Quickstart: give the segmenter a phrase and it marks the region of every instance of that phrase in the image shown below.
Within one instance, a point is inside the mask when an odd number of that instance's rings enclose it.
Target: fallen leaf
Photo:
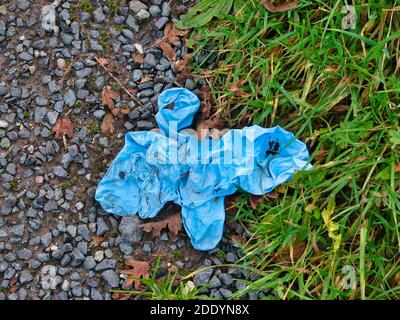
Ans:
[[[191,58],[191,55],[189,54],[185,54],[182,59],[178,60],[175,64],[175,70],[179,72],[182,72],[187,69]]]
[[[107,87],[105,87],[102,92],[101,96],[102,104],[107,106],[110,110],[111,112],[114,108],[114,101],[118,96],[119,98],[119,93],[118,93]]]
[[[172,215],[165,219],[164,220],[142,224],[139,226],[146,232],[152,232],[153,236],[158,237],[161,235],[161,230],[165,228],[168,228],[171,239],[176,239],[179,231],[181,230],[182,226],[181,214],[179,213],[175,213],[177,214]]]
[[[164,39],[168,40],[170,43],[176,46],[180,45],[180,41],[179,37],[182,37],[187,35],[189,31],[190,30],[182,30],[178,29],[171,23],[170,23],[166,25],[164,31]]]
[[[133,59],[135,63],[142,64],[144,63],[144,59],[142,54],[138,53],[133,53],[132,55],[132,59]]]
[[[103,241],[104,243],[105,238],[103,237],[97,236],[93,236],[90,244],[93,247],[95,247],[99,246]]]
[[[126,286],[130,286],[134,283],[135,290],[139,290],[140,288],[140,279],[141,277],[145,279],[149,278],[149,274],[150,266],[148,262],[144,261],[140,261],[132,259],[127,259],[125,262],[126,265],[132,268],[133,269],[122,270],[118,271],[122,274],[128,275],[128,278],[124,281],[124,285]]]
[[[58,119],[52,130],[52,131],[55,135],[55,139],[63,139],[64,134],[65,135],[71,137],[73,136],[74,131],[72,122],[69,117],[65,116],[67,117],[62,117]]]
[[[103,105],[107,106],[113,115],[118,117],[122,119],[124,115],[128,114],[131,110],[128,108],[116,108],[114,102],[114,101],[118,96],[119,98],[119,93],[118,93],[107,87],[103,89],[101,96],[102,101]]]
[[[201,119],[204,120],[209,118],[210,117],[211,109],[212,109],[211,88],[207,85],[203,87],[199,96],[200,96],[201,104]]]
[[[300,1],[301,0],[297,0],[290,2],[285,2],[277,4],[272,4],[271,0],[263,0],[264,5],[267,10],[273,13],[279,12],[283,12],[287,11],[296,7]]]
[[[109,60],[105,58],[98,58],[98,60],[102,65],[107,66],[109,64]]]
[[[101,124],[100,128],[102,133],[106,135],[112,135],[115,131],[115,127],[114,123],[115,121],[114,117],[112,113],[107,113],[104,117]]]
[[[395,169],[395,171],[396,173],[400,173],[400,164],[398,164]]]
[[[120,300],[122,301],[129,300],[129,299],[131,296],[131,294],[127,294],[118,292],[114,292],[111,297],[113,301],[114,300]]]
[[[166,58],[171,61],[176,61],[176,55],[175,51],[168,42],[161,42],[159,45],[163,52]]]
[[[263,201],[264,197],[263,196],[251,195],[250,196],[250,203],[253,210],[257,209],[259,204]]]
[[[111,111],[113,115],[118,117],[121,118],[127,114],[132,110],[128,108],[113,108],[115,109],[111,109],[113,110]]]
[[[214,139],[218,140],[222,135],[222,131],[225,127],[224,122],[222,119],[208,119],[199,123],[196,130],[197,134],[199,140],[202,140],[209,136]],[[211,130],[214,129],[216,130]]]
[[[282,250],[277,256],[275,260],[277,262],[281,262],[286,263],[290,261],[292,264],[296,264],[300,259],[306,250],[307,245],[304,241],[302,242],[295,242],[288,246],[288,245],[284,246]]]
[[[334,109],[332,110],[339,113],[343,113],[348,111],[349,110],[349,106],[342,104],[337,104],[339,105],[335,105],[332,109]]]

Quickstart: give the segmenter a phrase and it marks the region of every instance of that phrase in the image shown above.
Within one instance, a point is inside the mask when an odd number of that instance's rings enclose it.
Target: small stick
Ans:
[[[96,57],[94,57],[96,60],[110,76],[118,83],[131,98],[137,103],[141,106],[143,106],[143,104],[133,95],[129,92],[126,88],[111,72],[107,70],[106,66]]]

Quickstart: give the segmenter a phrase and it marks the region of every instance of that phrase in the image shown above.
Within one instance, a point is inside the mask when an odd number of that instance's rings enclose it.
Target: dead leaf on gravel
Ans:
[[[103,237],[97,236],[93,236],[91,241],[90,244],[92,247],[96,247],[100,245],[103,241],[104,243],[105,238]]]
[[[178,72],[182,72],[188,69],[189,64],[191,57],[191,55],[189,54],[185,54],[181,60],[176,61],[175,66],[175,70]]]
[[[103,105],[107,106],[113,115],[118,117],[122,119],[124,115],[128,114],[131,110],[128,108],[116,108],[114,102],[114,101],[118,96],[119,98],[119,93],[107,87],[103,89],[101,96],[102,101]]]
[[[170,23],[165,26],[164,30],[164,34],[163,39],[159,40],[158,45],[161,49],[168,60],[172,61],[176,61],[176,54],[174,49],[171,45],[177,46],[181,44],[181,39],[179,38],[185,36],[188,34],[188,30],[180,30],[176,28],[175,27],[172,23]]]
[[[171,23],[170,23],[166,25],[164,31],[164,36],[163,38],[167,40],[172,44],[176,46],[180,45],[181,42],[179,37],[183,37],[187,35],[189,31],[190,30],[182,30],[178,29]]]
[[[102,104],[107,106],[111,111],[113,110],[115,106],[114,101],[118,96],[119,98],[119,93],[118,93],[111,89],[107,87],[105,87],[102,92],[101,96]]]
[[[284,0],[277,4],[272,4],[271,0],[263,0],[263,3],[266,9],[271,12],[274,13],[279,12],[283,12],[287,11],[296,7],[300,1],[301,0],[297,0],[290,2],[288,2]]]
[[[144,63],[144,59],[142,54],[138,53],[133,53],[132,55],[132,59],[133,59],[135,63],[142,64]]]
[[[149,277],[150,265],[148,262],[144,261],[140,261],[132,259],[128,259],[124,261],[126,265],[132,268],[133,269],[122,270],[118,271],[122,274],[128,275],[128,278],[124,281],[124,285],[126,286],[130,286],[134,283],[135,290],[139,290],[140,288],[140,278],[148,279]]]
[[[109,64],[109,60],[105,58],[98,58],[99,62],[105,66],[107,66]]]
[[[178,234],[182,227],[181,213],[177,213],[173,215],[172,215],[165,219],[160,221],[151,222],[139,225],[146,232],[152,232],[153,236],[158,237],[161,235],[161,230],[165,228],[168,228],[171,239],[175,240],[176,239]]]
[[[173,62],[176,61],[176,55],[175,51],[168,42],[161,42],[159,45],[162,50],[164,54],[167,59]]]
[[[115,131],[115,120],[113,114],[109,113],[107,113],[104,117],[101,124],[100,128],[102,133],[106,135],[112,135]]]
[[[73,136],[74,131],[72,122],[69,117],[65,116],[67,117],[62,117],[58,119],[52,130],[52,131],[55,135],[55,139],[59,139],[59,140],[63,139],[64,135],[71,137]]]
[[[209,136],[213,139],[217,140],[221,137],[223,133],[222,131],[225,127],[224,121],[221,119],[206,119],[208,120],[201,121],[198,125],[196,130],[197,134],[199,140],[202,140]],[[212,130],[212,129],[216,129],[217,130]]]

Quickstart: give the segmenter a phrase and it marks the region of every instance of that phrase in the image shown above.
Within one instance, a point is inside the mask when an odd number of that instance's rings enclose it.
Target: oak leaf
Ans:
[[[144,261],[140,261],[132,259],[127,259],[125,262],[126,265],[132,268],[133,269],[120,270],[120,273],[123,274],[128,275],[128,278],[124,281],[124,285],[127,286],[131,286],[133,283],[136,291],[140,289],[140,278],[144,278],[145,279],[149,278],[149,274],[150,266],[148,262]]]
[[[55,139],[63,139],[64,134],[65,135],[71,137],[73,136],[74,131],[72,122],[69,117],[65,116],[67,117],[61,117],[55,124],[52,130],[52,131],[55,135]]]
[[[142,224],[139,226],[146,232],[152,232],[153,236],[158,237],[161,235],[161,230],[165,228],[168,228],[171,239],[176,239],[178,234],[182,227],[181,213],[177,213],[173,215],[172,215],[165,219],[160,221],[151,222]]]

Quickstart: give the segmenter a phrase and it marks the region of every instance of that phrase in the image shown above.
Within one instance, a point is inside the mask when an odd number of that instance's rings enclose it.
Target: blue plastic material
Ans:
[[[216,247],[222,236],[225,216],[224,197],[235,193],[239,188],[252,194],[261,195],[270,192],[276,187],[291,179],[294,171],[312,169],[309,163],[309,153],[305,144],[295,138],[294,135],[278,126],[269,129],[255,126],[229,130],[218,140],[207,138],[199,141],[196,135],[183,129],[190,126],[200,105],[199,99],[191,92],[182,88],[175,88],[164,91],[158,98],[159,111],[155,117],[160,130],[133,132],[127,133],[125,137],[125,145],[111,164],[106,174],[100,182],[96,191],[95,198],[107,212],[123,216],[130,216],[138,213],[141,218],[153,218],[166,203],[171,201],[182,206],[182,219],[184,227],[194,247],[199,250],[210,250]]]

